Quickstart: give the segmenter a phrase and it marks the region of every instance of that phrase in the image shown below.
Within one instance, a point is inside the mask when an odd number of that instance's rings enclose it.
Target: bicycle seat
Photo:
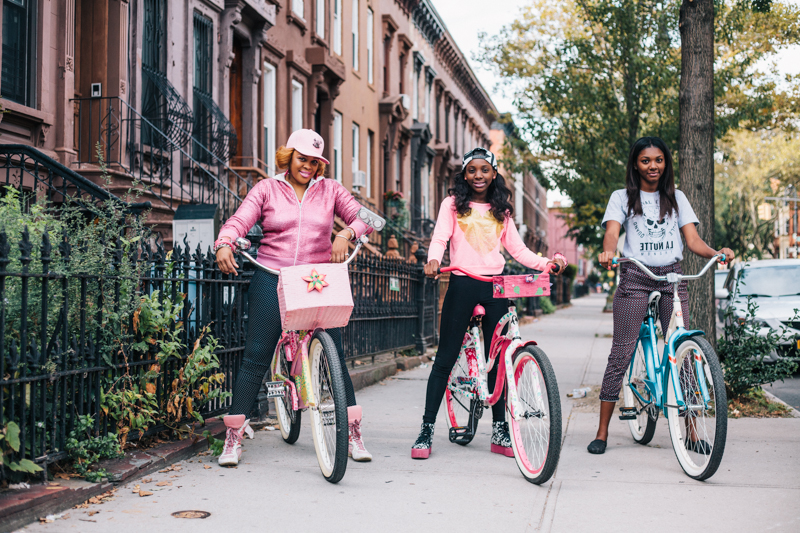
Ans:
[[[485,314],[485,310],[483,306],[479,304],[474,307],[472,314],[472,317],[484,316]]]
[[[648,300],[648,305],[649,305],[655,302],[657,306],[662,294],[658,291],[654,291],[650,293]]]

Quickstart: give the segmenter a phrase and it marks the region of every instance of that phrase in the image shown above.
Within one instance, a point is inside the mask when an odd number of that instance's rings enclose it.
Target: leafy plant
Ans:
[[[41,472],[42,468],[30,460],[24,458],[18,461],[12,459],[13,454],[19,451],[20,447],[20,428],[15,422],[11,421],[4,427],[0,428],[0,478],[6,478],[6,470],[13,472],[31,474]]]
[[[154,383],[145,383],[143,387],[128,375],[124,375],[106,392],[101,394],[101,408],[103,413],[114,422],[120,445],[124,447],[131,432],[145,432],[150,427],[156,424],[159,417],[159,409]]]
[[[92,468],[102,459],[112,459],[122,456],[121,445],[116,435],[96,436],[94,430],[94,418],[88,415],[78,416],[76,428],[71,432],[66,442],[66,449],[73,461],[73,466],[77,473],[90,482],[98,482],[108,475],[106,469]]]
[[[219,456],[223,452],[224,444],[224,440],[217,439],[212,435],[209,430],[205,430],[202,435],[202,436],[206,438],[208,442],[209,448],[213,456]]]
[[[782,358],[772,363],[764,360],[778,347],[782,335],[771,327],[765,336],[758,335],[763,326],[756,317],[758,306],[752,297],[747,297],[747,306],[743,316],[737,316],[732,304],[726,310],[722,337],[718,341],[718,348],[722,359],[728,398],[732,400],[743,396],[762,384],[784,379],[792,374],[797,368],[797,363]],[[737,285],[736,292],[730,296],[732,301],[738,302],[738,287],[742,284],[741,280]],[[797,309],[793,320],[797,320]]]
[[[551,314],[556,311],[556,307],[548,296],[541,296],[540,301],[541,307],[544,314]]]

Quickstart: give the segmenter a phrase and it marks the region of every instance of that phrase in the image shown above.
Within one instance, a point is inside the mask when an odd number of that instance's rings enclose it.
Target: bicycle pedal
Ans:
[[[449,440],[453,443],[459,443],[463,441],[470,442],[474,436],[474,432],[468,427],[451,427],[449,430]]]
[[[285,394],[285,387],[283,381],[275,381],[271,382],[265,382],[267,393],[267,398],[283,397]]]
[[[620,420],[635,420],[638,415],[637,409],[633,407],[620,407],[619,409],[621,413],[619,417]]]

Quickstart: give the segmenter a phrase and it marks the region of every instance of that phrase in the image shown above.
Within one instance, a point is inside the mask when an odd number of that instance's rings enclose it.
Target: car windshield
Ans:
[[[756,268],[744,268],[740,280],[742,284],[740,288],[740,296],[774,297],[800,294],[800,265],[786,265]]]
[[[720,270],[715,272],[715,291],[722,289],[726,280],[728,274],[728,270]]]

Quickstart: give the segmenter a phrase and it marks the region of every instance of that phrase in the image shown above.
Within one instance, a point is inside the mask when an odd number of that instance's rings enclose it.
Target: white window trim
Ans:
[[[342,19],[341,15],[342,7],[342,0],[333,0],[334,4],[333,23],[333,52],[341,56],[342,54]]]
[[[358,124],[354,123],[352,125],[352,176],[354,177],[356,172],[361,168],[359,168],[360,160],[360,128]]]
[[[275,140],[276,116],[277,109],[276,102],[276,79],[277,71],[276,67],[265,61],[263,66],[264,86],[264,99],[263,104],[264,108],[263,125],[265,132],[265,158],[267,165],[268,176],[274,176],[277,171],[274,160],[276,149]]]
[[[367,10],[367,26],[366,30],[367,52],[367,80],[369,84],[374,84],[374,14],[373,9],[369,8]]]
[[[352,0],[352,26],[351,30],[352,36],[352,44],[353,48],[352,53],[352,57],[353,69],[358,72],[359,68],[359,14],[359,9],[360,5],[359,0]]]
[[[415,68],[414,67],[412,75],[412,119],[419,120],[419,87],[420,77],[419,73],[422,71]]]
[[[374,132],[368,130],[367,144],[366,161],[366,166],[365,170],[366,174],[366,197],[371,198],[372,190],[371,192],[372,176],[372,153],[374,141]]]
[[[292,5],[291,8],[293,13],[297,15],[302,19],[304,19],[304,0],[291,0]]]
[[[316,0],[316,23],[315,32],[320,38],[325,39],[325,17],[326,13],[325,6],[325,0]]]
[[[334,131],[333,148],[333,156],[334,170],[333,175],[334,179],[340,183],[342,183],[342,137],[343,133],[342,129],[343,123],[343,118],[341,113],[337,111],[334,111],[334,122],[333,126]]]
[[[303,128],[303,84],[296,80],[292,80],[292,131],[296,131]],[[299,101],[297,96],[299,93]]]

